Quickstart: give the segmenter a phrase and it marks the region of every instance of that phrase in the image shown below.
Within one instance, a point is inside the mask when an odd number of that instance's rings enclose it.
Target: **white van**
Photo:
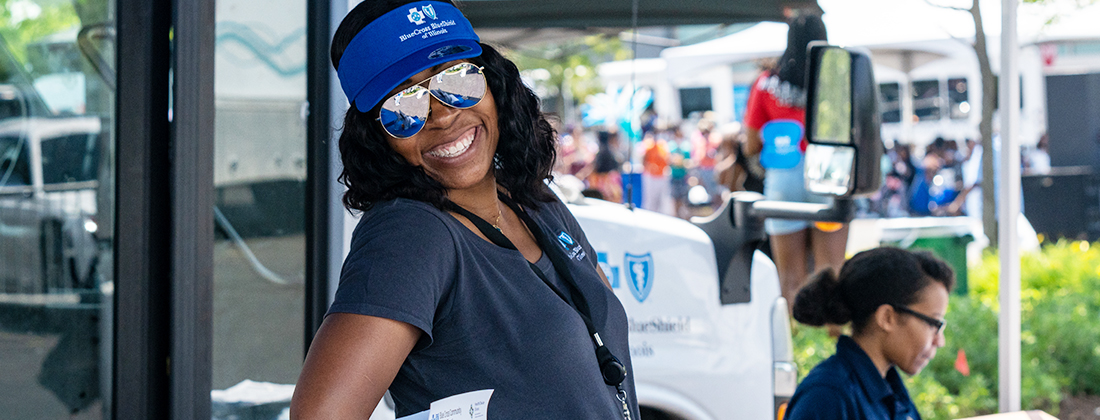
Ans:
[[[32,118],[19,117],[0,120],[0,256],[4,269],[0,276],[0,290],[21,295],[63,294],[94,286],[91,273],[95,258],[96,196],[100,151],[101,120],[94,117],[70,117]]]

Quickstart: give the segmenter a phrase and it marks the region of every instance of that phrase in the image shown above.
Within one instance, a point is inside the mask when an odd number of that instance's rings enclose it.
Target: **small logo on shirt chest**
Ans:
[[[579,261],[584,259],[586,254],[581,245],[577,244],[575,240],[570,235],[564,231],[560,231],[557,238],[565,250],[568,258]]]

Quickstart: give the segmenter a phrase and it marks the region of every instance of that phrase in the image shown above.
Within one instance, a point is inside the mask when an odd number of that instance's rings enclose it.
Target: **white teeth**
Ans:
[[[443,158],[451,158],[460,155],[466,151],[472,143],[475,135],[471,132],[468,136],[456,142],[452,146],[442,149],[429,151],[428,153],[433,156]]]

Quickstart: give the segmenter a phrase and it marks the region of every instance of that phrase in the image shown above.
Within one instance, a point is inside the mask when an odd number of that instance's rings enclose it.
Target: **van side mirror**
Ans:
[[[883,145],[880,138],[881,116],[878,111],[877,92],[870,55],[865,50],[833,46],[814,42],[809,48],[809,60],[807,94],[806,136],[809,143],[805,157],[805,177],[807,190],[817,194],[846,197],[872,193],[878,190],[881,182],[880,160],[883,153]]]
[[[808,68],[806,134],[809,144],[804,156],[806,185],[809,192],[834,196],[830,203],[810,203],[769,200],[755,192],[740,191],[732,193],[726,204],[709,217],[692,219],[713,241],[719,268],[720,296],[723,305],[750,301],[752,260],[757,244],[765,238],[764,218],[775,218],[848,223],[855,215],[854,196],[878,191],[880,182],[880,161],[883,151],[880,135],[881,117],[878,111],[878,97],[869,54],[865,51],[811,43]]]

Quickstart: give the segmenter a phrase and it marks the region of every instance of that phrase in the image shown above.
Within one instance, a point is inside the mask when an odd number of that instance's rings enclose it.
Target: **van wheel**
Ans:
[[[659,410],[647,407],[640,407],[640,420],[681,420],[679,417],[671,415]]]

